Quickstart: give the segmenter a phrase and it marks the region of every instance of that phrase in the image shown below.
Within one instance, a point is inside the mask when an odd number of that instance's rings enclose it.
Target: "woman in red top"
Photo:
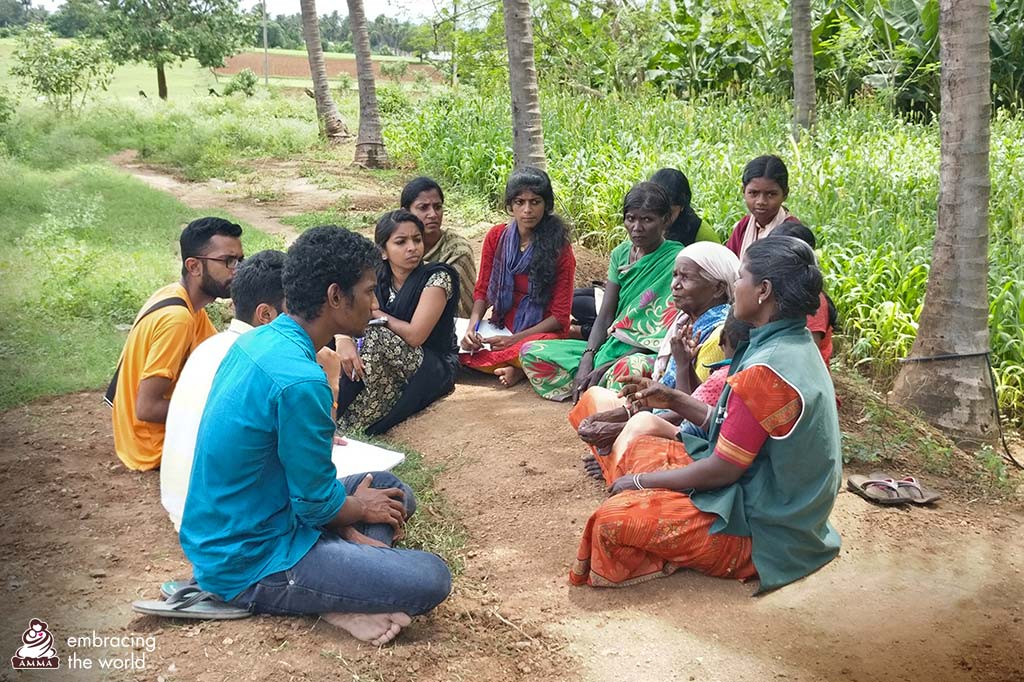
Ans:
[[[819,306],[816,312],[807,316],[806,324],[813,338],[826,365],[829,366],[833,351],[832,336],[838,320],[837,311],[834,304],[823,289],[819,298]],[[812,249],[816,249],[816,239],[812,231],[792,216],[780,225],[772,232],[772,236],[790,236],[801,240],[808,244]]]
[[[526,341],[565,338],[568,332],[576,263],[565,224],[554,212],[554,197],[550,179],[544,171],[531,167],[524,167],[513,172],[506,185],[505,204],[512,218],[511,222],[493,227],[485,238],[474,296],[474,303],[465,335],[461,341],[461,361],[464,366],[497,375],[504,386],[511,386],[524,378],[519,359],[519,349]],[[492,312],[488,319],[491,325],[508,331],[509,335],[486,335],[479,333],[479,326],[489,307]]]

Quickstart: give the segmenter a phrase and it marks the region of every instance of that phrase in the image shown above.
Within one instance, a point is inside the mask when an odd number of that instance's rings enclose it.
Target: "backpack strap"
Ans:
[[[172,297],[157,302],[148,309],[142,313],[133,325],[132,330],[148,315],[162,308],[173,306],[183,306],[189,308],[187,303],[182,297]],[[113,401],[116,394],[116,390],[119,374],[123,360],[123,353],[105,393],[103,400],[109,407],[113,408]]]

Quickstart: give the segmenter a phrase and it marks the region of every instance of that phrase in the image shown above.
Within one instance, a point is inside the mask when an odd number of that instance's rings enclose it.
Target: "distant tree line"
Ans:
[[[94,37],[106,35],[106,23],[102,0],[68,0],[51,13],[43,7],[32,6],[31,0],[0,0],[0,37],[15,35],[31,23],[45,23],[52,32],[62,38]],[[419,56],[435,49],[433,27],[429,24],[416,24],[381,15],[368,23],[371,51],[379,55],[402,55]],[[282,14],[268,18],[267,35],[269,48],[303,50],[301,13],[286,15]],[[319,23],[324,51],[351,53],[352,49],[352,36],[348,16],[335,11],[320,16]],[[257,20],[256,27],[246,40],[246,44],[255,47],[263,47],[262,27]],[[258,6],[252,10],[256,20],[262,19]]]

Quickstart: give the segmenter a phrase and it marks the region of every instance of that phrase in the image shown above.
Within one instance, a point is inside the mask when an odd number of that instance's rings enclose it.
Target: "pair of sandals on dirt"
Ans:
[[[867,475],[851,475],[848,479],[848,490],[874,503],[885,505],[900,505],[907,504],[924,505],[931,504],[941,499],[941,495],[937,492],[922,486],[918,480],[912,476],[908,476],[898,479],[886,473],[880,472],[874,472]]]
[[[132,603],[133,610],[139,613],[161,617],[213,620],[222,620],[246,618],[252,615],[249,610],[226,603],[211,593],[203,590],[194,581],[169,581],[162,584],[161,589],[162,600],[140,600]]]

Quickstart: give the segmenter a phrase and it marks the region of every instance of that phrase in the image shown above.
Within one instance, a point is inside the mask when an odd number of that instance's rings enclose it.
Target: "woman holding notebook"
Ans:
[[[342,374],[338,397],[337,425],[341,433],[361,431],[371,435],[383,433],[452,391],[458,364],[454,319],[459,300],[459,278],[454,269],[445,263],[424,263],[424,224],[413,214],[403,209],[385,214],[376,225],[375,240],[383,255],[375,291],[377,306],[360,342],[345,337],[337,340],[337,349],[342,361]]]
[[[568,332],[576,263],[565,224],[554,212],[554,196],[550,179],[544,171],[531,167],[524,167],[513,172],[506,185],[505,205],[513,220],[492,228],[485,237],[471,315],[461,342],[460,362],[467,367],[496,375],[504,386],[511,386],[525,378],[519,360],[520,347],[527,341],[565,338]],[[485,319],[488,308],[493,312]]]

